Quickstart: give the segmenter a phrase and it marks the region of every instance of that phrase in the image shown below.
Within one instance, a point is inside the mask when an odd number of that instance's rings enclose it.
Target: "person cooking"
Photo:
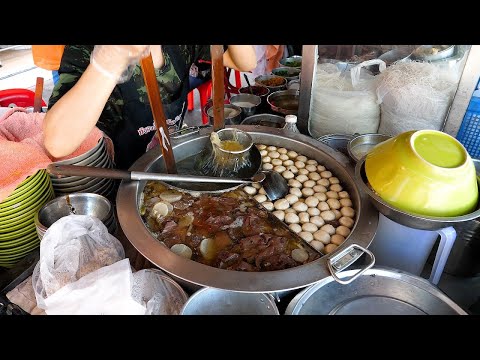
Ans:
[[[180,129],[187,106],[187,95],[190,90],[189,81],[189,72],[191,65],[200,60],[210,61],[210,45],[66,45],[59,69],[59,79],[54,88],[48,103],[48,110],[45,116],[43,126],[45,147],[53,157],[63,157],[76,150],[95,125],[113,140],[116,168],[127,169],[144,153],[156,130],[139,61],[150,52],[153,59],[167,122],[171,129]],[[254,48],[250,45],[229,45],[223,56],[224,66],[245,72],[250,71],[257,65]]]

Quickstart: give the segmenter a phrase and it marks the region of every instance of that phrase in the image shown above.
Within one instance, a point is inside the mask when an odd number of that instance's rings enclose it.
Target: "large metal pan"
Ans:
[[[146,181],[122,181],[117,196],[118,219],[126,236],[136,249],[151,262],[166,272],[183,285],[192,289],[197,289],[199,285],[244,292],[281,292],[305,287],[331,275],[330,269],[341,271],[344,266],[364,253],[358,247],[366,248],[370,245],[378,225],[378,213],[368,200],[366,194],[360,192],[353,178],[354,174],[348,158],[310,137],[300,134],[289,133],[269,127],[255,126],[234,126],[250,133],[254,142],[283,147],[296,151],[325,165],[340,179],[344,188],[350,193],[352,201],[357,212],[357,219],[351,233],[346,240],[335,252],[307,264],[286,270],[263,272],[246,272],[223,270],[180,257],[172,252],[155,238],[146,227],[138,211],[141,196]],[[202,150],[209,140],[211,129],[203,128],[196,135],[173,141],[172,146],[176,161],[180,161]],[[140,157],[129,170],[133,171],[164,171],[164,164],[158,147]],[[346,251],[346,256],[339,260],[337,256]]]

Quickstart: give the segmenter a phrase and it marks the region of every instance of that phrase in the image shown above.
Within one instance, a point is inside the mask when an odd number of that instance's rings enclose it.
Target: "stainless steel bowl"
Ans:
[[[336,150],[341,152],[342,153],[347,156],[349,156],[347,148],[348,144],[348,142],[352,140],[355,136],[356,135],[346,134],[326,134],[316,139],[326,144]]]
[[[270,114],[256,114],[246,118],[242,121],[241,125],[250,125],[267,126],[277,128],[282,128],[285,124],[285,118],[282,116]]]
[[[270,96],[273,92],[286,89],[287,80],[284,78],[276,75],[272,75],[264,74],[266,75],[261,75],[255,78],[255,82],[257,85],[264,86],[268,88],[270,92]],[[272,82],[277,85],[266,85]]]
[[[298,80],[300,75],[301,69],[292,67],[287,67],[286,66],[282,67],[276,68],[272,70],[272,74],[275,75],[279,76],[284,77],[287,81],[288,82],[292,80]]]
[[[358,161],[355,168],[355,180],[358,186],[369,196],[371,201],[378,211],[391,220],[407,227],[423,230],[436,230],[480,217],[480,202],[478,203],[475,211],[465,215],[453,217],[432,217],[418,214],[408,213],[397,208],[389,204],[371,190],[367,184],[368,182],[365,171],[365,157]],[[479,186],[480,188],[480,178],[477,176]]]
[[[350,157],[356,162],[357,162],[363,157],[367,155],[370,150],[378,144],[391,138],[390,136],[376,133],[368,133],[359,135],[350,140],[347,145],[347,150]]]
[[[261,103],[261,97],[254,95],[245,93],[243,94],[236,94],[231,96],[230,101],[231,104],[239,107],[242,111],[243,118],[253,115],[256,113]]]
[[[288,90],[300,90],[300,81],[299,79],[297,80],[292,80],[288,82],[287,87]]]
[[[281,65],[288,67],[301,68],[302,60],[302,56],[296,55],[290,57],[282,59],[279,61]]]
[[[277,292],[302,288],[331,275],[327,267],[329,256],[343,251],[353,243],[367,248],[372,240],[378,224],[378,213],[368,199],[367,195],[358,189],[353,178],[354,174],[349,158],[312,138],[298,133],[293,133],[274,128],[242,125],[237,128],[249,133],[255,143],[284,147],[302,154],[323,164],[339,178],[343,188],[349,192],[357,215],[355,224],[350,234],[335,252],[304,265],[280,271],[254,272],[228,271],[202,264],[176,255],[156,239],[145,225],[139,212],[139,208],[146,181],[122,181],[117,196],[117,212],[119,222],[126,236],[136,249],[151,262],[169,274],[178,282],[187,288],[196,289],[200,286],[207,286],[221,289],[245,292]],[[212,128],[200,128],[198,134],[172,141],[173,154],[178,163],[201,151],[209,141]],[[130,171],[143,171],[160,172],[164,171],[164,163],[160,147],[156,147],[139,158],[131,167]]]
[[[224,104],[224,121],[226,125],[239,125],[242,119],[242,109],[239,107],[235,105],[231,104]],[[213,124],[214,120],[213,111],[213,106],[207,110],[207,114],[209,118],[209,121]]]
[[[414,50],[410,56],[410,58],[416,60],[429,61],[433,61],[442,60],[450,57],[454,55],[455,49],[455,45],[422,45]],[[437,52],[432,52],[433,49],[437,49]]]
[[[270,106],[273,111],[286,115],[292,114],[296,115],[298,114],[299,100],[299,91],[295,90],[282,90],[270,94],[267,98],[267,102]]]

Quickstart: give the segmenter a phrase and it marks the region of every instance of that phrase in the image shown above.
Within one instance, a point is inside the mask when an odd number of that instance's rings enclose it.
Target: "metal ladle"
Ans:
[[[262,184],[269,199],[273,201],[283,197],[288,193],[289,189],[288,184],[281,174],[273,171],[263,171],[256,173],[253,177],[240,179],[236,178],[213,177],[205,176],[184,175],[176,174],[156,173],[142,172],[87,166],[49,164],[46,171],[52,175],[65,176],[78,176],[142,181],[140,180],[155,180],[171,182],[185,182],[230,183],[236,184],[240,183],[247,184],[254,182],[258,182]]]

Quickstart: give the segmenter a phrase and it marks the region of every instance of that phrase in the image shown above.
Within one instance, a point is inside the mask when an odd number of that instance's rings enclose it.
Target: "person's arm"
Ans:
[[[109,97],[116,85],[118,79],[133,57],[145,52],[145,46],[122,45],[124,46],[105,46],[97,58],[97,66],[89,64],[83,73],[79,70],[81,76],[73,70],[71,75],[67,73],[62,73],[58,85],[59,89],[63,84],[74,84],[67,92],[62,95],[46,113],[43,124],[44,138],[44,143],[47,150],[53,157],[60,157],[68,155],[77,149],[95,126],[102,112]],[[54,88],[53,96],[57,95]]]
[[[251,45],[228,45],[228,48],[225,52],[223,58],[224,66],[240,71],[245,72],[251,71],[257,66],[257,61],[254,47]]]

